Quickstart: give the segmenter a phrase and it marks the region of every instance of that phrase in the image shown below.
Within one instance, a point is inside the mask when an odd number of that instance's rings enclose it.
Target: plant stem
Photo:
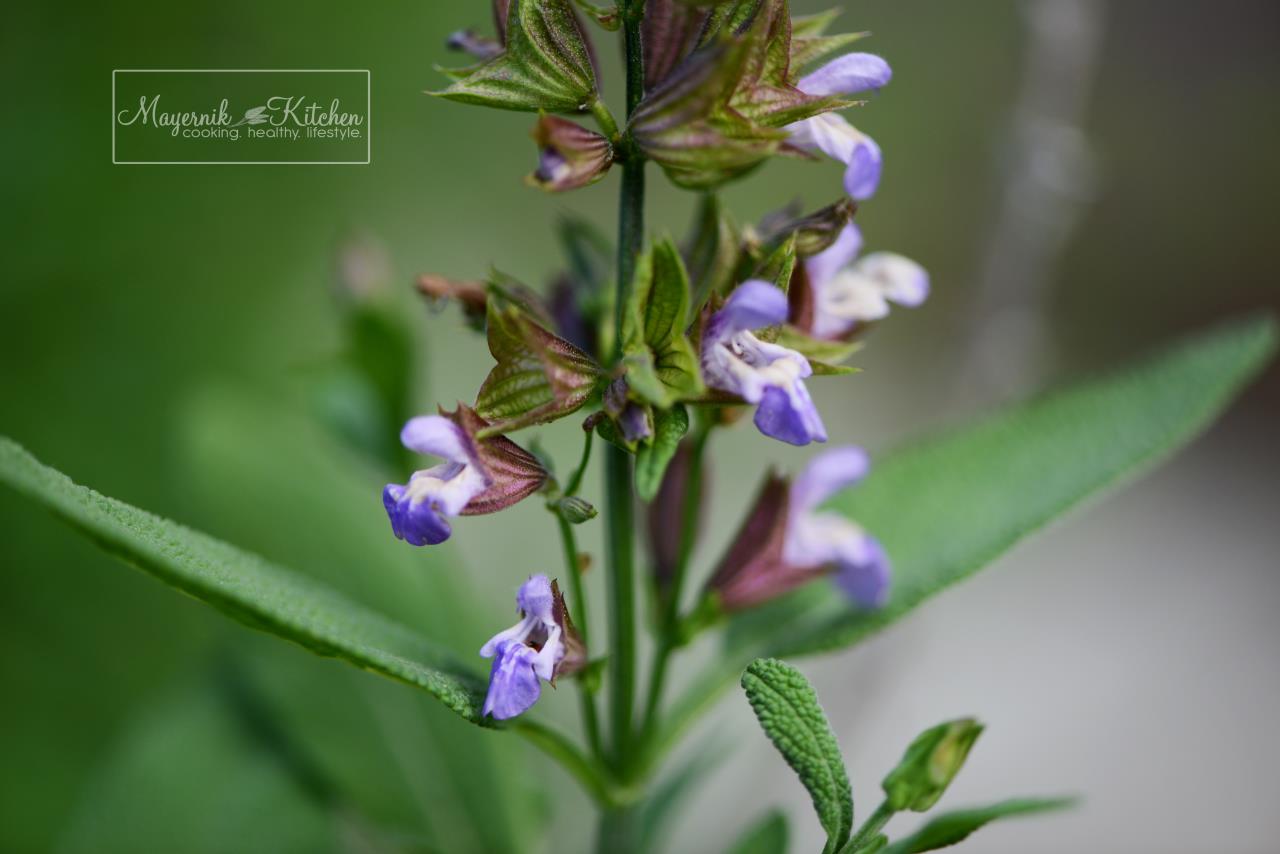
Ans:
[[[564,496],[574,496],[580,487],[591,456],[594,434],[594,430],[585,430],[584,445],[579,464],[565,488]]]
[[[707,440],[711,431],[711,421],[700,421],[692,440],[690,466],[683,501],[680,536],[676,562],[664,603],[665,607],[660,627],[660,637],[651,674],[643,730],[645,741],[649,738],[656,723],[670,655],[679,646],[680,610],[684,581],[696,539],[698,518],[702,496],[702,463]]]
[[[568,739],[560,733],[543,725],[530,720],[519,720],[511,728],[564,767],[583,787],[595,802],[607,810],[615,805],[618,801],[609,781],[602,775],[598,766],[587,757]]]
[[[581,569],[575,535],[569,522],[557,514],[557,519],[573,601],[573,606],[568,613],[577,615],[576,625],[584,645],[590,650],[587,602],[581,577]],[[593,755],[598,759],[603,757],[598,718],[594,695],[580,679],[578,685],[581,713],[589,747]]]
[[[856,852],[861,847],[865,846],[875,837],[894,815],[895,812],[886,801],[880,804],[874,812],[856,832],[841,850],[841,854]]]
[[[614,769],[618,776],[624,778],[631,763],[634,735],[632,721],[635,688],[636,638],[634,547],[634,501],[631,458],[623,449],[610,445],[606,448],[605,469],[606,478],[607,552],[609,566],[610,636],[609,677]],[[620,360],[622,320],[627,309],[636,263],[644,237],[643,215],[645,183],[644,158],[627,139],[623,139],[624,156],[619,206],[614,361]],[[619,10],[623,31],[628,119],[643,96],[643,57],[640,28],[644,12],[644,0],[619,0]],[[598,851],[613,854],[630,854],[636,847],[635,813],[630,806],[604,810],[599,826]]]

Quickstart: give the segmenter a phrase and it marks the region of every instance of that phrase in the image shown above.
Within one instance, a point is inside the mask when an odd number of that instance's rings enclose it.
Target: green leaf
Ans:
[[[673,823],[680,813],[687,809],[696,795],[697,788],[714,769],[731,753],[722,737],[714,734],[691,751],[692,755],[651,789],[652,793],[640,806],[637,825],[640,829],[639,851],[649,854],[658,854],[669,850],[668,838]]]
[[[671,409],[656,413],[654,435],[651,441],[638,449],[635,466],[635,482],[637,492],[642,500],[649,503],[657,495],[667,468],[689,426],[689,418],[685,407],[678,404]]]
[[[196,684],[152,704],[105,753],[68,820],[58,849],[68,854],[157,851],[179,851],[206,854],[218,852],[342,852],[343,825],[356,821],[355,816],[337,809],[325,787],[300,781],[280,756],[262,748],[252,732],[227,709],[224,699],[209,685]]]
[[[766,648],[772,655],[796,655],[836,649],[855,643],[895,621],[944,588],[978,571],[1027,535],[1096,494],[1153,465],[1203,431],[1276,350],[1275,320],[1266,317],[1230,324],[1188,340],[1126,370],[1006,408],[967,427],[906,448],[877,462],[866,480],[834,504],[881,540],[893,563],[892,589],[886,606],[874,612],[850,611],[820,586],[800,592],[814,603],[806,618],[783,625]]]
[[[925,731],[914,739],[896,768],[885,777],[882,783],[889,807],[896,811],[910,810],[917,812],[925,812],[933,807],[963,765],[971,748],[983,730],[983,726],[973,719],[960,719],[940,724]]]
[[[504,432],[564,417],[585,405],[595,391],[600,371],[594,361],[577,347],[548,331],[525,306],[492,292],[487,305],[487,338],[490,351],[497,363],[486,378],[477,394],[475,410],[493,425],[493,432]]]
[[[784,662],[774,659],[756,659],[743,673],[741,684],[762,728],[809,792],[821,824],[829,836],[824,852],[835,852],[845,843],[853,827],[853,805],[852,792],[838,744],[812,687],[799,671]]]
[[[584,112],[597,100],[595,75],[585,35],[568,0],[512,0],[507,18],[505,51],[473,68],[455,73],[459,79],[442,92],[434,93],[451,100],[502,109],[570,113]]]
[[[919,831],[884,848],[882,854],[916,854],[934,850],[957,844],[985,825],[995,820],[1063,809],[1073,805],[1074,800],[1069,798],[1052,799],[1014,799],[983,807],[954,811],[940,815],[926,823]]]
[[[662,239],[638,259],[629,308],[624,319],[623,340],[629,387],[633,393],[654,406],[666,408],[679,400],[695,398],[704,393],[698,357],[686,333],[689,326],[690,292],[688,277],[678,251],[670,239]]]
[[[425,690],[466,720],[480,724],[484,684],[465,663],[410,630],[343,597],[334,590],[208,536],[77,485],[55,470],[45,466],[7,437],[0,437],[0,480],[44,506],[113,555],[250,626],[294,642],[318,654],[333,657]]]
[[[832,367],[848,359],[862,348],[863,342],[859,341],[847,342],[816,339],[791,326],[782,326],[776,342],[780,345],[796,351],[805,356],[811,363],[820,362]]]
[[[786,854],[788,846],[788,827],[785,814],[776,810],[767,814],[752,825],[728,848],[728,854]]]
[[[731,287],[741,251],[741,240],[736,227],[724,211],[717,194],[704,194],[697,210],[687,245],[688,272],[691,284],[693,312],[698,312],[712,293],[723,293]]]

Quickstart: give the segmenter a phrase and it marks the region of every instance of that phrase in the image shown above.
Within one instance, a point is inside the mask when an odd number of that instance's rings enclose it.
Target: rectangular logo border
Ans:
[[[371,131],[372,127],[371,69],[155,69],[120,68],[112,70],[112,165],[119,165],[335,165],[342,166],[371,165]],[[117,159],[116,146],[116,77],[117,73],[353,73],[363,73],[366,77],[366,115],[369,131],[367,135],[365,161],[121,161]]]

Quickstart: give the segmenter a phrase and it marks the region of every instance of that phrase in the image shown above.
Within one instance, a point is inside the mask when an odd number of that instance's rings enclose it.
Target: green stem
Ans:
[[[584,430],[585,437],[583,449],[579,464],[567,485],[564,492],[565,496],[574,496],[580,487],[591,457],[594,433],[593,429]]]
[[[542,724],[529,720],[521,719],[509,728],[519,734],[565,768],[582,786],[598,805],[608,810],[620,801],[609,781],[601,774],[599,766],[593,762],[562,734]]]
[[[680,645],[680,609],[684,583],[696,538],[698,518],[702,499],[702,462],[712,422],[700,420],[692,441],[689,473],[684,495],[677,557],[669,587],[665,592],[664,612],[660,627],[660,637],[651,674],[643,730],[645,741],[649,738],[656,724],[670,656]]]
[[[577,614],[575,622],[584,645],[590,651],[588,611],[575,535],[569,522],[557,514],[557,519],[573,602],[569,615]],[[597,711],[593,694],[580,679],[578,685],[581,713],[589,747],[594,757],[603,758],[603,753]]]
[[[592,105],[591,110],[602,132],[616,146],[621,142],[621,133],[618,125],[612,113],[602,99],[597,99]]]
[[[841,854],[851,854],[869,843],[883,828],[893,816],[895,812],[886,801],[881,803],[875,811],[840,850]]]

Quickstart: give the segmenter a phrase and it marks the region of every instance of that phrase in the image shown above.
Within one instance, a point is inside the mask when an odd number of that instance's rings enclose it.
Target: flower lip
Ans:
[[[849,95],[881,88],[890,81],[892,74],[889,64],[881,57],[868,53],[851,53],[836,58],[801,79],[796,87],[806,94],[820,97]]]

